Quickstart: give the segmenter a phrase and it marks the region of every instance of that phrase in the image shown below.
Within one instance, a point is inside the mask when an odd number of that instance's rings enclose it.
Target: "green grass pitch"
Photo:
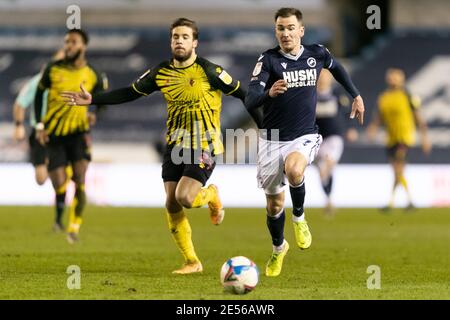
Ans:
[[[81,233],[81,242],[75,245],[68,245],[63,234],[55,234],[50,231],[54,209],[47,207],[0,207],[0,299],[301,299],[450,299],[450,228],[450,209],[419,209],[411,213],[395,210],[389,214],[382,214],[373,209],[340,209],[334,219],[326,219],[320,210],[307,209],[307,218],[314,238],[310,250],[302,251],[296,248],[289,212],[286,221],[286,238],[292,246],[286,257],[282,274],[276,278],[267,278],[263,274],[265,264],[271,253],[271,243],[265,224],[265,213],[263,209],[228,209],[223,225],[212,226],[206,209],[189,210],[188,214],[193,231],[194,244],[206,270],[201,274],[182,276],[170,274],[183,263],[168,230],[163,209],[88,207]],[[254,291],[244,296],[224,294],[219,279],[220,267],[229,257],[243,255],[255,261],[261,272],[260,282]],[[78,265],[81,269],[81,290],[68,290],[66,283],[68,275],[65,271],[69,265]],[[367,269],[371,264],[381,267],[381,290],[369,290],[365,284],[369,276]]]

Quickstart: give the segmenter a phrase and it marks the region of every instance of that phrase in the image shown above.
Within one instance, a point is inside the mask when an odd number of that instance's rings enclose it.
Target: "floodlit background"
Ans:
[[[278,7],[295,6],[303,11],[306,28],[305,44],[320,43],[325,45],[349,70],[365,101],[367,111],[365,127],[370,122],[377,96],[384,87],[384,73],[388,67],[400,67],[406,71],[408,89],[422,98],[422,112],[428,123],[434,151],[427,158],[418,147],[411,150],[406,174],[416,206],[450,206],[450,19],[450,2],[443,0],[340,1],[336,0],[295,1],[235,0],[220,1],[180,0],[153,1],[133,0],[62,1],[58,0],[7,0],[0,3],[0,204],[19,205],[52,204],[54,195],[49,181],[41,188],[34,182],[32,165],[28,164],[27,142],[13,142],[12,108],[15,97],[25,81],[37,73],[61,45],[70,13],[65,12],[69,5],[76,4],[81,10],[81,27],[90,33],[91,41],[88,50],[89,62],[108,75],[110,88],[118,88],[129,84],[147,69],[170,57],[168,27],[175,18],[183,16],[196,20],[200,28],[199,55],[218,63],[246,86],[257,58],[261,52],[275,45],[273,15]],[[160,172],[160,154],[165,126],[166,108],[162,96],[158,93],[125,105],[110,107],[101,113],[93,132],[93,162],[88,173],[87,191],[90,202],[98,205],[149,206],[161,207],[164,203],[164,192]],[[360,127],[360,140],[347,144],[340,165],[336,170],[333,198],[338,207],[381,207],[387,203],[393,179],[385,154],[383,133],[379,135],[375,143],[368,143],[364,127]],[[263,191],[256,189],[256,167],[251,165],[219,165],[210,180],[220,185],[225,206],[245,207],[265,205]],[[222,128],[251,128],[252,124],[239,100],[223,97]],[[306,206],[324,206],[324,199],[316,168],[308,168]],[[377,5],[381,10],[381,30],[369,30],[365,24],[370,15],[366,10],[369,5]],[[406,196],[399,191],[397,206],[406,205]],[[237,183],[246,192],[235,192]]]
[[[0,299],[177,299],[179,304],[197,306],[208,300],[248,299],[269,301],[276,306],[278,300],[341,299],[450,299],[449,273],[450,257],[450,0],[230,0],[218,1],[196,0],[0,0]],[[51,232],[54,216],[54,191],[49,181],[43,186],[36,185],[33,167],[28,164],[28,142],[13,142],[12,110],[14,99],[25,81],[37,73],[63,43],[70,6],[74,4],[81,9],[81,27],[91,33],[88,61],[108,75],[111,89],[127,86],[149,68],[170,57],[169,26],[174,19],[183,16],[196,20],[200,28],[199,54],[223,66],[246,86],[260,53],[275,45],[273,14],[281,6],[293,6],[303,10],[306,29],[304,44],[320,43],[327,46],[335,57],[346,67],[363,96],[367,110],[364,127],[357,127],[360,137],[355,143],[346,143],[341,163],[336,168],[332,197],[337,209],[335,215],[326,215],[325,200],[316,167],[311,165],[306,172],[306,216],[313,238],[311,249],[298,250],[293,233],[290,197],[287,191],[285,237],[291,248],[284,261],[282,274],[274,279],[263,274],[272,251],[271,238],[266,226],[265,195],[257,186],[255,164],[218,164],[209,182],[217,183],[226,211],[225,221],[219,227],[211,224],[207,208],[185,210],[192,227],[192,239],[204,269],[201,275],[176,276],[170,273],[181,266],[182,258],[168,230],[160,158],[165,128],[166,106],[159,92],[125,105],[108,107],[100,116],[93,130],[93,161],[87,173],[88,206],[84,212],[79,244],[67,244],[65,233]],[[406,175],[416,210],[403,210],[407,196],[398,189],[395,209],[388,212],[377,210],[388,203],[394,178],[387,162],[383,132],[370,144],[365,133],[375,107],[378,94],[385,88],[384,75],[389,66],[405,69],[408,89],[423,100],[422,112],[428,123],[434,150],[428,158],[424,156],[419,145],[410,150]],[[224,294],[219,275],[222,264],[233,256],[244,256],[254,261],[260,271],[259,283],[254,291],[244,296]],[[253,124],[239,100],[223,97],[222,129],[251,129]],[[369,5],[379,6],[381,29],[367,29]],[[156,302],[171,319],[175,309]],[[245,142],[225,151],[245,151]],[[72,200],[74,185],[68,187],[67,204]],[[290,311],[277,306],[277,317]],[[74,280],[78,279],[79,289],[73,288]]]

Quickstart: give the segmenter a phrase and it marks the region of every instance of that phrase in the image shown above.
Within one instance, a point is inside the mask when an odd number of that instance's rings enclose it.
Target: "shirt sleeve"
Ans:
[[[324,68],[329,70],[333,76],[344,88],[344,89],[354,98],[361,94],[352,81],[349,75],[341,64],[336,60],[334,58],[326,47],[319,45],[323,49]]]
[[[48,64],[44,71],[44,72],[39,82],[39,84],[36,91],[34,99],[34,109],[36,122],[39,123],[41,122],[42,111],[43,107],[43,99],[44,91],[49,88],[50,88],[51,83],[50,78],[50,72],[52,65],[53,64]]]
[[[141,75],[132,85],[132,88],[138,93],[145,96],[150,94],[155,91],[159,91],[159,87],[157,85],[155,80],[157,72],[157,69],[149,69]]]
[[[421,105],[421,100],[419,96],[411,94],[409,91],[406,91],[406,92],[410,106],[413,111],[420,109]]]
[[[104,92],[108,89],[109,86],[108,79],[105,73],[101,72],[98,72],[98,71],[94,69],[95,75],[96,73],[96,79],[97,77],[96,83],[92,91],[92,95],[97,94]],[[90,105],[89,108],[89,112],[94,112],[99,114],[100,110],[104,109],[105,105],[100,104],[96,104],[94,105]]]
[[[108,79],[105,73],[96,72],[97,80],[96,84],[93,89],[92,93],[99,93],[108,90],[109,86]]]
[[[246,108],[250,110],[260,107],[269,97],[268,93],[270,88],[266,89],[267,83],[270,77],[270,61],[266,55],[262,54],[259,58],[254,68],[245,100],[245,104]]]
[[[212,87],[221,91],[226,95],[233,95],[237,92],[242,93],[241,88],[242,90],[240,81],[235,79],[225,70],[221,66],[210,63],[207,67],[207,72],[209,76],[210,84],[211,82]],[[239,98],[241,96],[235,96]],[[245,92],[244,95],[245,97]]]
[[[323,49],[324,59],[324,67],[325,69],[329,69],[333,67],[334,59],[330,51],[325,46],[321,45],[318,45]]]
[[[50,76],[50,72],[52,67],[52,65],[50,62],[46,67],[39,82],[38,87],[39,89],[43,89],[44,90],[50,88],[51,84]]]
[[[36,75],[28,81],[20,91],[15,101],[15,103],[19,105],[23,108],[25,109],[29,107],[34,101],[35,96],[36,92],[40,79],[40,75]]]

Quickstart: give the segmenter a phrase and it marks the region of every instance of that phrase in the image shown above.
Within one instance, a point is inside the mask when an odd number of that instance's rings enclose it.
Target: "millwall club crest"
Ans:
[[[284,69],[288,68],[287,67],[287,63],[283,62],[281,64]]]
[[[316,59],[314,57],[310,57],[307,59],[307,63],[309,67],[314,68],[316,65]]]

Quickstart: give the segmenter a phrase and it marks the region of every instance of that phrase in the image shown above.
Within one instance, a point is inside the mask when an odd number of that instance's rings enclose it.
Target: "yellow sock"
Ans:
[[[78,234],[82,223],[81,218],[77,218],[76,221],[77,222],[70,222],[69,225],[67,232],[71,233],[75,233]]]
[[[78,233],[80,228],[80,224],[77,224],[78,221],[77,221],[79,217],[77,217],[75,213],[75,209],[77,205],[77,200],[75,196],[69,208],[69,224],[67,232],[72,233]]]
[[[62,194],[66,193],[67,186],[67,182],[65,182],[62,186],[55,190],[56,194]]]
[[[66,183],[70,182],[71,179],[73,175],[73,171],[71,165],[69,165],[65,167],[66,179]]]
[[[399,177],[399,182],[403,187],[406,190],[408,190],[408,187],[406,179],[403,175]]]
[[[211,189],[207,187],[203,187],[205,188],[201,188],[199,192],[196,196],[192,204],[192,208],[199,208],[207,204],[211,201],[214,196],[214,191]]]
[[[411,196],[409,192],[408,185],[405,177],[403,175],[399,177],[399,182],[402,186],[406,192],[408,197],[409,202],[411,202],[412,201]]]
[[[72,202],[69,208],[69,223],[68,232],[78,233],[81,225],[82,221],[81,213],[84,208],[86,200],[85,192],[85,188],[84,184],[78,185]]]
[[[184,258],[186,263],[191,263],[198,262],[199,260],[195,252],[191,237],[192,231],[188,220],[184,212],[182,211],[176,213],[167,213],[168,224],[173,238],[175,242],[182,254]]]
[[[82,223],[82,217],[80,216],[76,216],[75,212],[76,202],[75,204],[76,200],[75,198],[69,209],[69,225],[67,231],[67,232],[72,233],[79,233],[80,228]]]

